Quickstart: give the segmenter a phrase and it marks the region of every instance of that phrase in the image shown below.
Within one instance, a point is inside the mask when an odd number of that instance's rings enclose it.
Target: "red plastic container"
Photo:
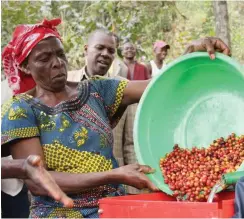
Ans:
[[[106,198],[99,200],[99,206],[100,218],[231,218],[234,214],[234,192],[222,192],[218,194],[218,202],[209,203],[205,202],[178,202],[171,196],[169,196],[164,193],[156,193],[136,195],[118,197]]]

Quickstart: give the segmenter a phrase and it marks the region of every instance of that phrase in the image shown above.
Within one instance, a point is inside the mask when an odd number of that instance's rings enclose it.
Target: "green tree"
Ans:
[[[138,57],[144,55],[149,61],[152,57],[152,44],[157,40],[164,40],[172,46],[167,60],[170,61],[182,54],[186,44],[192,40],[207,36],[215,36],[215,26],[213,6],[211,1],[154,1],[150,2],[130,1],[101,1],[98,0],[94,1],[2,1],[2,49],[11,38],[11,35],[15,26],[22,23],[35,23],[42,20],[45,17],[49,19],[57,17],[61,17],[63,22],[58,28],[61,34],[69,62],[70,69],[80,69],[84,64],[83,49],[89,33],[97,28],[105,28],[118,34],[122,41],[130,40],[136,44],[138,48]],[[244,3],[240,1],[228,3],[230,34],[232,41],[232,56],[242,62],[244,61],[244,36],[243,32],[244,20]]]

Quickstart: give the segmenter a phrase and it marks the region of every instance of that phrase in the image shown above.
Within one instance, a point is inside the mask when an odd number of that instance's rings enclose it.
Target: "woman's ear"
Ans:
[[[31,75],[30,69],[29,71],[26,67],[24,70],[24,73],[26,73],[24,74]]]
[[[24,72],[25,74],[30,75],[31,74],[29,69],[28,62],[27,60],[23,62],[20,67],[20,70]]]

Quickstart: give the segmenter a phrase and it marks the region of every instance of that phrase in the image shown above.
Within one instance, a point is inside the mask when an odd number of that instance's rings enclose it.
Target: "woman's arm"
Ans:
[[[79,192],[99,186],[109,184],[119,184],[118,179],[114,171],[110,171],[91,173],[86,173],[78,174],[62,172],[48,171],[49,173],[53,178],[61,189],[65,192],[70,194]],[[30,190],[35,191],[33,194],[38,195],[42,195],[44,191],[41,187],[37,186],[34,182],[30,180],[26,180],[25,182]]]
[[[54,179],[58,185],[64,192],[71,193],[75,193],[98,186],[102,185],[111,184],[118,184],[120,183],[130,185],[136,187],[140,189],[144,188],[148,188],[152,190],[157,190],[157,189],[146,176],[144,173],[150,173],[153,171],[150,167],[136,164],[121,167],[110,171],[94,173],[88,173],[80,174],[60,172],[48,171]],[[34,137],[32,138],[24,139],[13,142],[9,145],[11,150],[11,153],[14,159],[24,159],[31,154],[37,154],[44,162],[44,157],[40,141],[38,137]],[[36,187],[36,194],[41,193],[43,189],[37,188],[36,185],[30,181],[26,180],[27,185],[34,190],[35,190],[33,187]]]
[[[82,174],[75,174],[60,172],[49,171],[49,172],[56,182],[64,192],[72,193],[73,192],[80,192],[81,190],[100,185],[108,184],[108,183],[113,181],[113,179],[110,174],[111,173],[104,172],[100,173]],[[14,159],[24,159],[30,155],[33,154],[39,155],[42,161],[44,161],[44,155],[43,152],[40,141],[38,137],[34,137],[13,142],[10,146],[11,153]],[[26,181],[27,185],[32,182]],[[45,162],[44,162],[44,166],[46,166]]]
[[[129,81],[124,91],[124,95],[122,100],[122,104],[123,106],[127,106],[131,104],[138,103],[144,91],[148,85],[150,83],[151,79],[150,80],[138,81]]]

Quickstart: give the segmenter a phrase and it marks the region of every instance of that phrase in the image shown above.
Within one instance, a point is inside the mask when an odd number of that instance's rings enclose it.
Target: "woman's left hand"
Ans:
[[[188,45],[184,53],[185,54],[200,51],[206,51],[208,52],[211,59],[215,59],[215,52],[220,52],[226,55],[231,56],[231,52],[229,48],[220,38],[214,37],[207,37],[205,38],[193,41]]]

